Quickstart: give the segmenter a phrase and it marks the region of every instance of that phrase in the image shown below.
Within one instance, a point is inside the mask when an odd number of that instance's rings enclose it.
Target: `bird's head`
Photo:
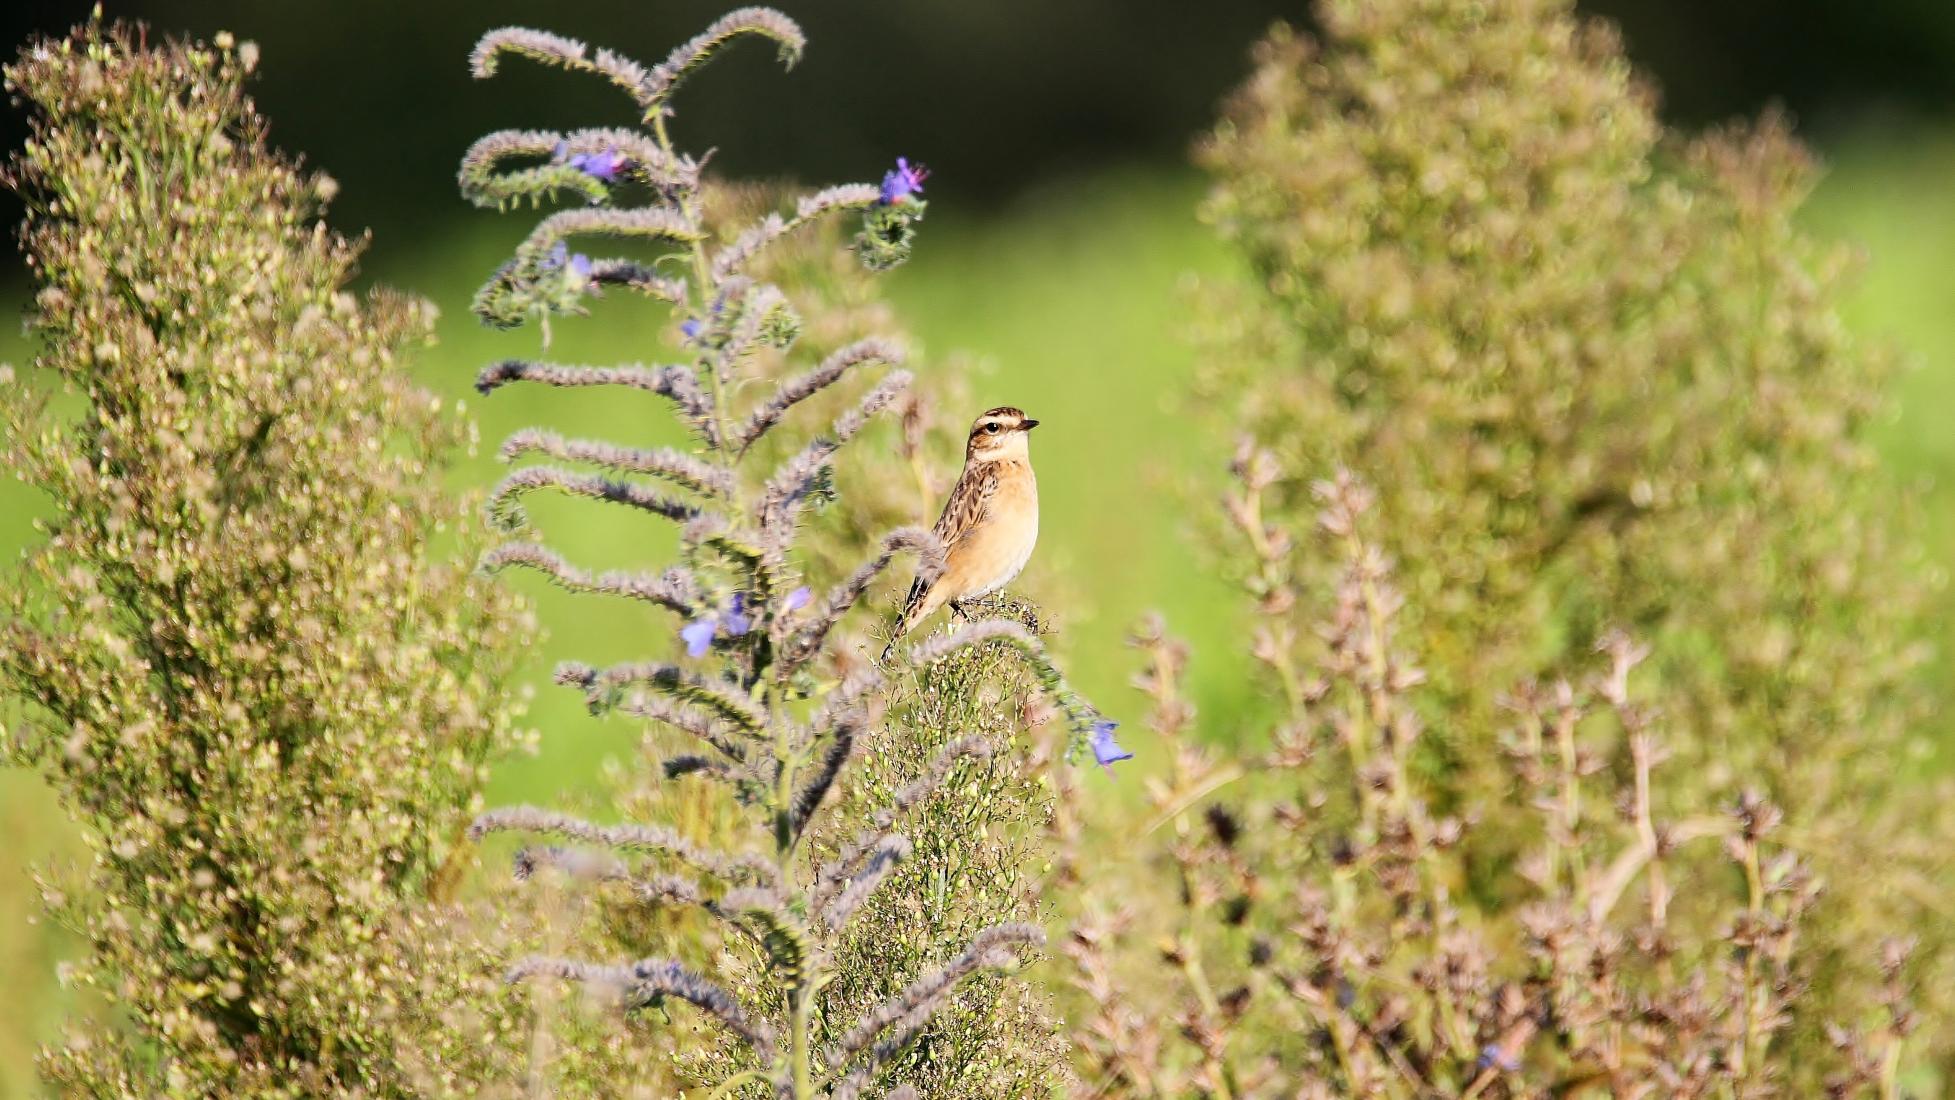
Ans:
[[[972,425],[967,444],[967,458],[976,459],[1023,458],[1028,455],[1028,433],[1040,423],[1029,418],[1019,409],[1012,407],[997,407],[989,410],[980,415]]]

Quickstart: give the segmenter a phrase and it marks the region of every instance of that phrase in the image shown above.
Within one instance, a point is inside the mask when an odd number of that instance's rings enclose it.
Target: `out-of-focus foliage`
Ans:
[[[65,857],[75,848],[64,830],[65,818],[37,774],[23,769],[0,770],[0,834],[14,838],[15,867],[0,867],[0,977],[12,991],[9,1014],[0,1025],[0,1096],[27,1097],[40,1095],[36,1050],[70,1009],[72,997],[55,986],[55,961],[76,949],[63,928],[47,918],[33,880],[38,862]]]
[[[1219,297],[1213,330],[1221,350],[1204,383],[1288,469],[1313,472],[1348,463],[1378,490],[1376,544],[1402,567],[1408,633],[1449,710],[1415,765],[1440,777],[1441,808],[1509,782],[1487,730],[1503,690],[1589,649],[1615,625],[1649,642],[1654,696],[1663,701],[1676,775],[1719,801],[1756,782],[1787,815],[1787,835],[1833,889],[1805,935],[1819,977],[1788,1040],[1811,1052],[1826,1044],[1815,1022],[1846,1017],[1878,983],[1876,939],[1897,926],[1942,940],[1954,885],[1942,870],[1949,835],[1946,791],[1922,777],[1919,617],[1928,572],[1896,531],[1906,503],[1881,478],[1865,434],[1884,404],[1889,358],[1852,337],[1837,314],[1844,255],[1802,234],[1793,219],[1811,184],[1808,158],[1777,118],[1688,141],[1664,133],[1607,27],[1578,19],[1564,0],[1333,2],[1321,7],[1322,46],[1280,29],[1259,48],[1256,70],[1201,153],[1217,182],[1206,213],[1254,269],[1255,285]],[[1299,528],[1313,508],[1297,480],[1273,488],[1267,519]],[[1510,843],[1494,828],[1479,843]]]
[[[843,44],[872,65],[818,53],[791,83],[755,80],[765,58],[735,56],[708,80],[682,117],[682,136],[714,135],[717,170],[737,176],[789,172],[808,178],[842,177],[903,147],[943,171],[944,196],[961,211],[998,210],[1084,168],[1142,164],[1151,173],[1169,172],[1224,90],[1240,76],[1242,47],[1273,20],[1302,17],[1300,0],[1067,0],[993,0],[983,4],[936,4],[893,19],[883,4],[805,3],[791,11],[818,42]],[[466,35],[454,4],[404,4],[388,0],[296,0],[271,5],[222,0],[116,0],[116,16],[204,34],[219,26],[250,32],[271,61],[257,96],[278,122],[281,142],[329,165],[346,186],[338,216],[375,229],[386,248],[441,254],[453,211],[441,189],[453,166],[448,151],[476,133],[476,103],[461,67],[443,63]],[[1941,117],[1955,95],[1955,10],[1932,0],[1722,0],[1585,0],[1584,8],[1622,19],[1638,61],[1663,77],[1665,114],[1696,124],[1782,101],[1802,117],[1840,119],[1868,106]],[[552,10],[554,29],[635,50],[662,47],[719,13],[714,0],[586,0]],[[26,0],[0,5],[0,45],[63,29],[85,4]],[[543,119],[586,118],[607,107],[600,89],[562,88],[534,78],[511,98],[547,98]],[[467,19],[485,26],[536,18],[534,0],[473,0]],[[19,132],[0,114],[0,148],[18,145]],[[0,224],[17,214],[0,198]],[[386,119],[386,140],[374,140],[378,119]]]
[[[849,331],[885,319],[855,274],[837,279],[831,258],[792,245],[843,213],[860,217],[853,260],[878,272],[905,259],[925,208],[907,164],[874,185],[842,185],[764,205],[703,186],[700,162],[678,151],[667,130],[672,91],[734,40],[766,37],[790,65],[804,46],[798,27],[774,10],[731,11],[654,68],[547,32],[507,27],[484,36],[471,61],[484,78],[511,56],[605,78],[633,100],[644,128],[494,132],[477,141],[462,162],[463,193],[482,207],[574,194],[583,204],[546,215],[475,297],[477,315],[498,328],[582,313],[603,292],[633,292],[669,306],[675,364],[599,366],[504,358],[478,375],[484,394],[516,382],[670,403],[687,445],[653,449],[524,429],[504,443],[505,458],[559,461],[518,466],[490,498],[511,539],[484,557],[487,568],[531,571],[572,592],[631,600],[683,624],[652,658],[603,667],[567,662],[556,675],[598,714],[644,724],[649,774],[627,782],[621,804],[646,818],[612,826],[524,806],[479,815],[475,835],[515,832],[562,841],[517,853],[520,877],[547,870],[595,887],[606,904],[599,934],[525,956],[509,974],[547,999],[562,982],[622,1019],[607,1052],[650,1036],[656,1066],[566,1062],[539,1048],[528,1072],[536,1087],[585,1095],[706,1084],[723,1096],[995,1095],[1036,1092],[1064,1048],[1035,995],[997,983],[964,985],[1043,941],[1022,860],[1039,824],[1036,788],[1006,751],[1029,698],[1050,699],[1082,736],[1098,718],[1063,682],[1030,628],[1008,619],[974,624],[917,645],[886,667],[863,661],[850,614],[899,557],[940,569],[942,546],[922,527],[862,530],[863,519],[926,484],[921,407],[908,407],[903,444],[912,478],[871,485],[868,502],[844,523],[809,522],[845,499],[841,460],[912,385],[910,372],[886,368],[872,386],[853,383],[906,357],[886,335]],[[521,501],[543,491],[599,501],[678,526],[678,564],[664,570],[587,571],[535,539]],[[592,257],[571,248],[606,237],[656,254]]]
[[[1791,1040],[1794,1006],[1807,996],[1820,958],[1806,948],[1820,889],[1776,808],[1752,791],[1719,806],[1666,759],[1663,720],[1631,690],[1631,673],[1647,651],[1622,634],[1605,639],[1603,667],[1590,683],[1521,684],[1498,736],[1508,780],[1458,797],[1413,766],[1430,714],[1448,728],[1473,719],[1459,706],[1421,700],[1423,675],[1394,638],[1406,601],[1368,531],[1373,494],[1346,475],[1320,485],[1322,537],[1338,567],[1334,600],[1308,635],[1268,599],[1298,600],[1296,533],[1261,517],[1282,472],[1267,451],[1244,452],[1230,508],[1266,610],[1255,653],[1284,699],[1266,756],[1227,760],[1187,739],[1195,716],[1180,689],[1186,650],[1150,625],[1136,637],[1147,661],[1139,683],[1154,697],[1153,725],[1173,759],[1151,792],[1165,840],[1151,869],[1178,902],[1151,906],[1087,882],[1104,900],[1078,924],[1067,946],[1086,1005],[1077,1030],[1086,1072],[1107,1096],[1348,1097],[1654,1097],[1897,1096],[1901,1048],[1914,1026],[1905,941],[1880,946],[1880,991],[1831,1021],[1823,1050]],[[1499,877],[1508,897],[1489,901],[1471,883]],[[1472,842],[1487,827],[1506,830],[1497,848]],[[1158,936],[1153,961],[1137,951]]]
[[[15,758],[40,766],[83,831],[90,861],[76,881],[44,882],[47,904],[90,945],[67,979],[111,1010],[44,1054],[43,1072],[62,1093],[80,1096],[393,1096],[407,1091],[391,1022],[440,1010],[468,974],[409,975],[403,942],[442,936],[423,900],[451,895],[461,868],[454,853],[493,754],[511,740],[511,708],[501,687],[520,610],[450,559],[470,524],[432,482],[437,457],[457,447],[462,431],[436,400],[403,381],[397,357],[425,339],[430,307],[390,293],[361,302],[345,291],[357,251],[318,220],[333,185],[267,150],[263,124],[241,92],[254,47],[143,46],[127,32],[91,23],[68,40],[34,43],[6,73],[8,90],[33,106],[33,138],[7,175],[29,208],[23,243],[39,285],[31,324],[41,344],[34,370],[69,397],[48,404],[16,382],[6,402],[4,460],[52,502],[45,536],[9,584],[0,636],[0,682],[23,716],[8,745]]]

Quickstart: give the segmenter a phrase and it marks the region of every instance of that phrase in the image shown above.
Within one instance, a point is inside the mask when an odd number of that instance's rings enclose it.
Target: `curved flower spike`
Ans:
[[[807,43],[799,25],[780,12],[764,7],[746,7],[729,12],[692,39],[675,48],[664,62],[645,75],[636,92],[639,102],[648,109],[647,118],[655,111],[664,110],[664,102],[682,81],[713,57],[718,50],[737,36],[745,34],[771,39],[776,43],[778,59],[784,67],[791,68],[798,62]]]

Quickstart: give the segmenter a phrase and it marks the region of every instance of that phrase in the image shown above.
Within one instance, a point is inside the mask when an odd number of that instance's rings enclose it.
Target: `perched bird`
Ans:
[[[1038,533],[1037,486],[1029,456],[1028,433],[1039,424],[1014,407],[998,407],[979,415],[969,433],[963,470],[933,530],[944,550],[944,567],[933,577],[922,571],[914,581],[885,653],[885,660],[898,639],[946,603],[961,617],[966,603],[999,590],[1018,575],[1031,555]]]

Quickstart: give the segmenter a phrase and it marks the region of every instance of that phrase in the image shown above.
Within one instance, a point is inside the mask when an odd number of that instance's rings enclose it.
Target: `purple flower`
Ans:
[[[790,592],[783,601],[783,612],[791,613],[809,605],[812,600],[812,594],[810,588],[806,586],[801,586]]]
[[[720,625],[728,636],[739,636],[748,633],[752,628],[752,622],[746,606],[746,595],[742,593],[735,593],[728,608],[720,618]]]
[[[593,178],[605,182],[613,182],[630,163],[626,157],[615,149],[608,148],[596,153],[580,153],[569,156],[566,163]]]
[[[570,253],[564,243],[559,240],[539,264],[540,269],[547,272],[566,271],[579,284],[589,281],[592,269],[592,260],[584,253]]]
[[[898,157],[896,168],[886,173],[881,184],[880,202],[885,205],[894,205],[906,201],[913,195],[920,194],[924,188],[924,182],[930,174],[929,170],[920,164],[912,167],[906,158]]]
[[[1112,764],[1134,758],[1134,754],[1117,744],[1113,734],[1119,725],[1116,721],[1102,718],[1094,722],[1090,734],[1090,745],[1096,761],[1112,775]]]
[[[687,624],[679,633],[685,642],[688,655],[697,658],[705,655],[717,636],[738,637],[753,630],[752,618],[747,605],[747,596],[743,593],[736,593],[725,609],[708,612]]]
[[[680,631],[680,636],[685,642],[688,655],[697,658],[705,655],[717,633],[719,624],[717,615],[709,615],[693,621]]]
[[[683,336],[689,341],[696,340],[700,334],[703,328],[702,322],[696,318],[690,318],[681,323],[680,330]]]
[[[1486,1044],[1480,1053],[1476,1063],[1476,1068],[1483,1070],[1496,1067],[1506,1072],[1517,1072],[1521,1067],[1519,1059],[1505,1051],[1500,1044]]]
[[[552,163],[567,164],[593,178],[606,182],[613,182],[630,163],[629,159],[614,148],[607,148],[595,153],[569,153],[567,141],[560,140],[553,149]]]

